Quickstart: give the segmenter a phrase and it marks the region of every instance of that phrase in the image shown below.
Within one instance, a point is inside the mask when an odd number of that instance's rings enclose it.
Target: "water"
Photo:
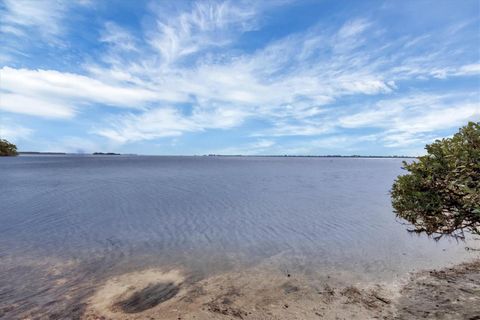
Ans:
[[[388,279],[416,269],[441,266],[468,258],[464,243],[447,239],[437,242],[422,236],[411,236],[401,222],[396,220],[390,204],[389,191],[396,176],[402,173],[400,159],[299,158],[243,157],[51,156],[22,156],[0,160],[0,316],[14,317],[35,310],[66,310],[65,294],[79,304],[89,295],[97,283],[109,275],[151,266],[179,266],[200,277],[223,271],[255,264],[271,257],[281,256],[284,265],[305,272],[309,270],[339,270],[377,279]],[[67,309],[73,313],[82,311]]]

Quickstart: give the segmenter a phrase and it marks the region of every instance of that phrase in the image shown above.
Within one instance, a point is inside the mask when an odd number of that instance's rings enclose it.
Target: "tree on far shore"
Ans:
[[[397,177],[391,192],[392,204],[397,216],[407,220],[414,228],[408,231],[420,233],[424,232],[438,239],[445,235],[464,238],[464,231],[480,234],[480,122],[470,122],[462,128],[453,137],[440,140],[426,146],[427,155],[419,157],[417,161],[410,163],[404,162],[404,168],[411,173]]]
[[[18,155],[17,149],[16,145],[13,144],[4,139],[0,139],[0,156],[14,156]]]

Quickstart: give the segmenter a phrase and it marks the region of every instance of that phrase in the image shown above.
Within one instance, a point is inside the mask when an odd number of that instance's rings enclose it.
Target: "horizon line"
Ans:
[[[127,153],[105,152],[97,152],[85,153],[46,151],[19,151],[18,155],[66,155],[89,156],[148,156],[181,157],[319,157],[332,158],[336,157],[338,158],[342,157],[353,158],[417,158],[420,156],[406,155],[362,155],[354,154],[346,155],[334,154],[318,155],[296,154],[225,154],[145,154]]]

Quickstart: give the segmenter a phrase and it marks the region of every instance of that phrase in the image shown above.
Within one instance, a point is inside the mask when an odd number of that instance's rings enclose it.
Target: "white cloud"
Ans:
[[[282,122],[282,121],[275,123],[273,128],[252,134],[252,136],[270,136],[274,137],[285,136],[310,136],[321,135],[327,133],[332,132],[335,127],[334,123],[326,121],[316,120],[318,121],[302,121],[295,123]]]
[[[29,30],[36,30],[46,37],[51,37],[59,34],[61,30],[60,20],[62,19],[65,12],[65,3],[59,2],[36,0],[4,0],[4,10],[0,12],[2,23],[1,31],[7,33],[11,33],[18,36],[25,35],[25,28],[29,28]]]
[[[338,134],[313,140],[309,143],[312,149],[320,150],[323,149],[351,150],[355,150],[355,146],[362,142],[370,142],[378,140],[378,136],[373,134],[371,135],[356,135],[354,136],[350,135]]]
[[[476,63],[478,64],[474,64],[464,65],[459,68],[458,68],[456,72],[454,72],[454,75],[458,76],[469,75],[476,75],[480,74],[480,63]]]
[[[123,143],[144,140],[150,140],[158,138],[178,136],[186,132],[190,132],[201,131],[207,129],[227,129],[239,125],[245,117],[244,113],[239,110],[224,108],[215,108],[207,110],[203,109],[194,109],[191,115],[183,115],[173,107],[151,109],[139,115],[131,114],[109,119],[111,126],[106,128],[97,129],[93,132],[118,143]]]
[[[81,7],[86,7],[90,5],[90,0],[0,0],[0,37],[1,41],[0,56],[0,66],[8,64],[17,64],[24,59],[28,59],[29,62],[35,61],[38,55],[43,55],[45,50],[51,50],[58,49],[65,50],[72,47],[68,40],[69,32],[73,29],[70,24],[73,11]]]
[[[0,108],[6,111],[45,117],[62,118],[71,118],[80,106],[87,104],[98,103],[116,107],[121,107],[135,109],[143,109],[148,102],[174,98],[168,94],[157,93],[147,89],[120,83],[110,84],[86,76],[70,73],[63,73],[52,70],[40,70],[18,69],[3,67],[0,71],[0,75],[2,79],[2,85],[0,93]]]
[[[130,34],[127,30],[121,27],[117,24],[113,22],[106,22],[105,25],[105,30],[103,31],[99,40],[106,43],[110,44],[114,48],[119,50],[132,51],[136,51],[138,50],[136,46],[134,36]]]
[[[401,98],[381,100],[373,106],[369,106],[350,115],[338,118],[339,125],[346,128],[375,128],[383,130],[382,139],[387,147],[396,147],[431,141],[435,131],[459,127],[470,121],[478,121],[480,117],[480,103],[477,96],[466,93],[462,95],[456,94],[429,95],[425,94],[414,95]]]
[[[262,150],[261,154],[281,155],[285,154],[292,155],[316,155],[337,154],[344,155],[362,153],[364,145],[364,143],[375,143],[381,140],[378,134],[358,135],[349,135],[339,132],[332,132],[318,138],[310,139],[295,140],[291,142],[279,141],[265,149]],[[244,150],[251,146],[247,145]],[[248,152],[243,153],[248,155]]]
[[[420,133],[416,132],[398,131],[394,130],[392,131],[388,131],[382,135],[382,139],[384,146],[392,148],[396,148],[409,146],[414,145],[423,145],[428,142],[434,141],[434,135],[430,134]]]
[[[8,123],[10,124],[0,123],[0,139],[5,139],[15,144],[18,140],[22,140],[27,139],[32,135],[34,131],[32,129],[13,123]],[[2,119],[2,122],[6,122],[7,119]]]
[[[480,119],[480,103],[467,103],[463,102],[456,105],[442,106],[434,107],[427,111],[421,112],[419,114],[411,115],[406,111],[403,120],[399,120],[395,125],[395,129],[402,131],[413,133],[420,132],[430,132],[447,128],[454,128],[462,125],[471,120]]]
[[[347,21],[341,28],[336,35],[340,38],[350,38],[358,35],[364,32],[370,25],[370,24],[367,20],[363,19],[354,19],[356,20]]]
[[[74,116],[75,112],[75,108],[72,106],[65,103],[52,101],[45,99],[39,99],[18,94],[4,93],[0,93],[0,110],[16,113],[25,114],[49,118],[70,118]]]
[[[274,147],[277,143],[273,140],[269,139],[260,139],[253,142],[241,145],[241,146],[230,147],[212,151],[209,153],[224,155],[270,155],[275,154]]]
[[[168,96],[163,96],[147,89],[118,84],[107,84],[96,79],[81,75],[70,73],[64,73],[52,70],[39,70],[17,69],[5,67],[0,70],[2,74],[2,90],[19,94],[26,93],[32,96],[38,96],[42,98],[48,96],[53,96],[61,99],[66,98],[74,100],[101,103],[114,106],[133,108],[141,108],[146,101],[151,101],[164,98],[168,98]]]
[[[194,3],[190,11],[183,11],[171,17],[171,12],[165,13],[162,7],[157,7],[157,31],[149,33],[149,42],[161,55],[167,64],[172,63],[184,56],[196,53],[210,47],[223,46],[229,43],[235,34],[231,32],[233,28],[236,33],[254,29],[256,24],[257,11],[253,2],[247,3],[240,1],[235,3],[227,1],[221,2],[202,1]]]
[[[63,35],[65,29],[64,25],[70,9],[76,5],[87,5],[89,1],[81,0],[76,1],[58,0],[54,1],[50,0],[3,0],[3,11],[0,7],[0,32],[18,37],[28,37],[35,34],[52,43],[57,43],[59,40],[59,36]]]
[[[119,143],[123,143],[131,141],[148,140],[163,137],[176,136],[180,135],[185,131],[199,130],[190,120],[185,118],[172,108],[165,108],[152,110],[140,115],[129,115],[121,117],[115,121],[115,125],[111,128],[100,129],[96,131],[97,134]]]

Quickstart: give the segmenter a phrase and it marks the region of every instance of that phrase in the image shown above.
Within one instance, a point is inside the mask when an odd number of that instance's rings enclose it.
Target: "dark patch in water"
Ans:
[[[284,283],[281,287],[284,291],[285,294],[288,294],[300,291],[298,287],[287,282],[288,283]]]
[[[170,299],[177,295],[179,291],[179,287],[171,282],[166,283],[161,283],[151,284],[141,290],[135,292],[128,298],[122,301],[117,302],[114,306],[120,308],[123,312],[128,313],[136,313],[144,311],[154,307],[157,305]]]

